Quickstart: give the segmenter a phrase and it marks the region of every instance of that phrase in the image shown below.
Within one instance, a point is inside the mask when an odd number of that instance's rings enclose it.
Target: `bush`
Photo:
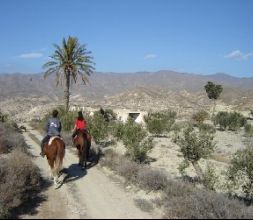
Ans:
[[[3,123],[8,121],[8,117],[10,117],[8,115],[3,113],[0,111],[0,122],[2,122]]]
[[[168,218],[191,219],[240,219],[251,218],[253,217],[252,210],[236,200],[231,200],[225,196],[220,194],[214,193],[187,187],[186,185],[182,185],[176,192],[175,186],[173,186],[174,191],[173,192],[174,196],[167,197],[164,201],[166,210],[164,218]],[[188,188],[188,190],[184,189]],[[181,193],[177,193],[181,191]]]
[[[253,198],[253,147],[249,145],[246,149],[240,150],[235,154],[231,162],[231,164],[228,170],[227,176],[228,178],[228,185],[232,185],[235,188],[242,188],[242,189],[246,196],[246,198],[252,200]]]
[[[144,166],[135,162],[131,161],[129,161],[126,157],[120,156],[115,153],[111,151],[108,152],[106,152],[100,163],[102,167],[103,166],[109,167],[109,168],[125,178],[126,182],[129,184],[135,184],[141,187],[150,191],[154,191],[161,190],[165,189],[167,185],[167,176],[163,173],[160,171],[154,170],[147,166]]]
[[[242,115],[239,113],[235,112],[231,113],[225,112],[220,112],[215,116],[214,120],[214,124],[217,125],[219,125],[221,129],[226,130],[227,128],[233,131],[237,131],[240,127],[246,126],[245,125],[247,122],[246,118]]]
[[[137,162],[142,163],[146,162],[147,158],[147,154],[152,150],[153,146],[153,139],[151,138],[147,138],[148,136],[147,130],[143,129],[142,125],[136,123],[132,120],[130,118],[124,126],[122,130],[123,131],[122,140],[124,144],[127,149],[126,155],[133,161]]]
[[[150,113],[146,116],[144,116],[144,120],[146,124],[147,128],[150,133],[155,135],[158,136],[163,134],[166,132],[170,132],[172,127],[175,122],[176,116],[176,112],[170,111],[164,111],[166,112]]]
[[[240,127],[244,127],[247,122],[246,118],[241,114],[236,112],[232,112],[234,113],[230,113],[229,124],[229,129],[233,131],[235,131],[239,129]]]
[[[108,122],[106,122],[102,114],[98,111],[96,112],[95,112],[93,116],[87,118],[88,124],[88,129],[93,138],[97,144],[98,144],[105,140],[109,133],[109,131]]]
[[[40,182],[40,174],[38,168],[33,164],[31,160],[27,155],[22,152],[16,150],[11,153],[7,159],[1,159],[0,168],[0,218],[9,218],[18,207],[34,197],[35,193],[39,190]]]
[[[14,149],[19,149],[20,151],[27,152],[26,148],[26,144],[23,138],[23,136],[16,132],[14,128],[9,125],[5,123],[0,122],[0,154],[8,153],[12,151]]]
[[[197,123],[199,125],[203,123],[204,121],[208,119],[209,115],[206,111],[202,110],[196,113],[192,116],[193,121]]]
[[[201,124],[200,124],[198,128],[199,128],[200,132],[208,133],[211,134],[215,134],[216,132],[216,130],[214,126],[209,124],[203,124],[205,123]]]
[[[220,129],[225,130],[226,130],[229,125],[229,113],[227,112],[219,112],[214,118],[214,124],[215,126],[218,125],[220,126]]]
[[[153,170],[147,167],[144,168],[139,170],[137,178],[139,186],[147,190],[154,191],[163,190],[166,188],[167,184],[167,177],[163,172],[159,171]]]
[[[123,139],[125,126],[123,122],[119,121],[111,123],[110,128],[110,132],[116,139],[118,141]]]
[[[101,162],[101,165],[105,166],[109,165],[112,170],[126,178],[127,183],[133,183],[147,190],[155,191],[160,190],[161,194],[161,201],[158,199],[154,201],[165,209],[165,213],[164,218],[184,218],[188,219],[193,218],[199,219],[214,218],[220,218],[227,219],[231,218],[236,219],[252,218],[253,216],[252,208],[248,208],[237,200],[232,200],[222,194],[218,194],[216,193],[198,189],[188,183],[187,185],[185,182],[168,179],[167,175],[157,170],[152,170],[150,167],[141,165],[131,161],[127,161],[127,159],[112,152],[113,151],[107,152]],[[139,201],[140,204],[143,201]]]
[[[244,127],[245,136],[248,137],[253,137],[253,129],[252,125],[247,123]]]
[[[215,169],[208,164],[208,165],[204,173],[203,178],[203,183],[206,188],[210,190],[215,191],[215,187],[218,181],[218,177],[215,172]]]
[[[214,151],[215,145],[213,142],[213,136],[206,133],[194,131],[193,127],[190,126],[184,130],[184,132],[183,136],[179,138],[178,144],[185,160],[191,162],[194,167],[196,171],[199,178],[203,180],[203,173],[199,165],[198,166],[198,161],[202,158],[208,158],[213,151]]]

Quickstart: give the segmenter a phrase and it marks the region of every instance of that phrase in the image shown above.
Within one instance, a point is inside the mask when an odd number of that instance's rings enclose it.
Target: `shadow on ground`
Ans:
[[[40,185],[36,191],[27,192],[29,195],[29,200],[27,200],[27,201],[16,208],[12,210],[11,214],[11,218],[14,219],[18,219],[20,216],[25,215],[30,215],[32,216],[37,214],[38,213],[37,209],[40,205],[40,204],[48,199],[47,196],[46,197],[44,193],[51,185],[52,187],[52,182],[47,180],[41,179],[41,183]]]

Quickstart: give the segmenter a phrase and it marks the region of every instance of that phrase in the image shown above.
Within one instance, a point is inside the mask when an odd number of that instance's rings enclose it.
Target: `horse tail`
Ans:
[[[57,142],[57,153],[55,162],[54,167],[54,171],[57,173],[61,170],[63,162],[63,159],[65,155],[65,145],[63,141],[61,140]]]

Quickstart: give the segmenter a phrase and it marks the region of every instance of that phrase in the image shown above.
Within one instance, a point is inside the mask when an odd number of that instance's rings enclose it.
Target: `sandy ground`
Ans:
[[[131,219],[144,219],[156,218],[159,216],[152,216],[152,214],[141,210],[135,205],[135,199],[139,199],[138,194],[131,190],[127,190],[123,185],[112,180],[99,166],[95,166],[87,170],[87,172],[81,170],[76,164],[78,160],[74,152],[67,149],[65,158],[64,159],[64,167],[69,176],[60,189],[55,190],[53,186],[50,186],[44,195],[47,199],[37,207],[35,214],[22,216],[22,218],[33,218],[37,219],[44,218],[63,218],[67,219],[78,218],[87,218],[120,219],[124,218]],[[29,133],[34,134],[40,141],[42,137],[38,132],[33,130],[28,125],[24,125],[28,128],[28,132],[23,134],[26,141],[30,147],[31,153],[35,156],[34,161],[40,169],[42,174],[46,179],[49,175],[49,169],[46,159],[39,157],[40,147],[29,135]]]
[[[225,173],[229,165],[229,162],[233,155],[237,150],[242,149],[246,147],[245,143],[246,139],[243,135],[244,134],[243,130],[237,132],[225,131],[218,131],[216,132],[214,140],[216,144],[215,152],[213,154],[210,159],[207,160],[201,159],[199,164],[205,172],[207,165],[211,165],[215,170],[216,174],[219,175],[220,184],[224,183]],[[160,138],[154,138],[154,147],[149,155],[152,160],[151,167],[157,169],[161,170],[165,172],[172,178],[180,178],[181,175],[178,169],[179,165],[183,162],[183,157],[181,153],[178,145],[172,142],[171,138],[165,137]],[[125,148],[122,142],[118,142],[115,146],[111,147],[118,153],[121,154],[125,154]],[[193,178],[197,176],[195,170],[191,164],[190,167],[186,169],[186,174]]]

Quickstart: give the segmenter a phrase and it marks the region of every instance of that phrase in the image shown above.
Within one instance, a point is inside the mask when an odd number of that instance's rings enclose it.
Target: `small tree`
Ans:
[[[194,127],[190,126],[184,130],[184,132],[183,136],[179,138],[178,144],[180,147],[180,151],[181,151],[186,162],[188,162],[192,163],[192,164],[195,169],[197,174],[201,181],[202,180],[203,180],[204,175],[202,170],[198,163],[201,158],[208,158],[213,151],[214,151],[215,145],[213,142],[213,136],[206,133],[198,132],[194,131]],[[190,163],[186,163],[184,164],[188,164]]]
[[[127,150],[126,155],[127,156],[132,160],[136,162],[142,163],[146,162],[147,158],[147,154],[152,150],[153,146],[153,140],[152,138],[148,138],[148,133],[142,126],[142,125],[136,123],[131,119],[130,119],[124,124],[120,122],[115,123],[114,126],[113,133],[117,140],[122,140]]]
[[[253,146],[248,146],[246,149],[240,150],[235,154],[231,162],[231,164],[228,170],[227,177],[228,175],[228,182],[233,184],[232,185],[232,186],[236,187],[241,187],[244,192],[245,193],[247,198],[252,200],[253,198]],[[230,185],[232,184],[227,184]]]
[[[209,99],[213,100],[213,111],[212,116],[214,116],[216,104],[216,101],[220,96],[223,90],[222,86],[221,85],[217,85],[212,82],[209,81],[205,86],[205,89]]]

